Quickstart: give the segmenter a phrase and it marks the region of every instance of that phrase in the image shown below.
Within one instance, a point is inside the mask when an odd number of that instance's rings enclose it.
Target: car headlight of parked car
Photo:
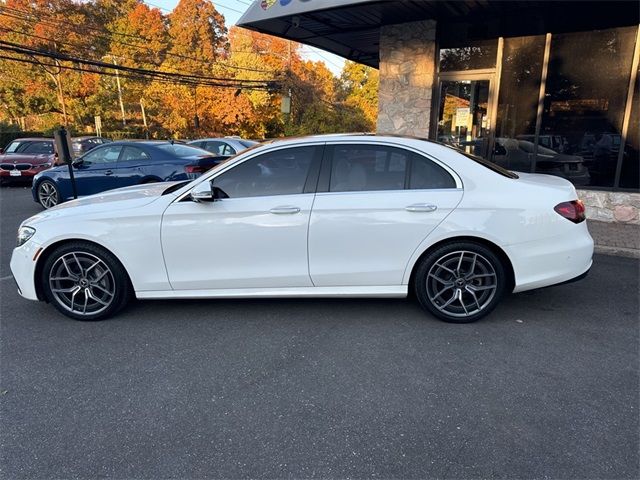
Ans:
[[[19,247],[23,245],[34,235],[36,231],[34,228],[26,226],[22,226],[18,229],[17,240],[17,246]]]

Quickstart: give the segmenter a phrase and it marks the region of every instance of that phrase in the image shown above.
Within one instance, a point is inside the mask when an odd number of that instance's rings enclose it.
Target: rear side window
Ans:
[[[330,192],[398,190],[404,189],[406,174],[410,159],[411,153],[401,149],[378,145],[338,145],[332,148],[331,163]]]
[[[412,157],[412,161],[408,185],[410,189],[437,189],[456,188],[456,184],[454,178],[443,168],[427,158],[414,154]]]

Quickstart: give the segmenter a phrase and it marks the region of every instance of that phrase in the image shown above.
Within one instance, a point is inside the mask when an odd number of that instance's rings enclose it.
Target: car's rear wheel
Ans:
[[[481,244],[472,242],[453,242],[442,246],[427,255],[421,262],[416,271],[414,285],[416,295],[423,308],[440,319],[452,323],[469,323],[480,319],[493,310],[504,294],[506,282],[505,268],[500,259],[493,251]]]
[[[57,247],[47,258],[42,270],[42,286],[47,300],[55,306],[62,313],[74,319],[87,321],[104,319],[116,313],[126,305],[131,296],[130,283],[125,269],[111,253],[96,245],[85,242],[74,242]]]
[[[54,183],[48,180],[43,180],[38,184],[37,189],[37,197],[40,204],[46,209],[50,208],[60,203],[60,196],[57,188]]]

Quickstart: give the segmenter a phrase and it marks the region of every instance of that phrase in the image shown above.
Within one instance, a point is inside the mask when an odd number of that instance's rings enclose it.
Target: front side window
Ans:
[[[96,164],[104,164],[113,163],[117,162],[122,146],[108,146],[106,147],[99,147],[93,150],[89,153],[83,157],[83,164],[86,166]]]
[[[126,146],[123,150],[122,156],[119,160],[123,162],[125,161],[144,160],[150,160],[150,156],[141,149],[137,147]]]
[[[398,148],[376,145],[347,145],[343,146],[335,146],[331,155],[331,169],[330,192],[366,191],[393,190],[400,190],[404,189],[406,173],[411,153]]]
[[[295,147],[264,154],[246,161],[223,173],[214,179],[213,185],[220,190],[229,198],[236,198],[266,196],[299,194],[303,193],[312,162],[317,151],[316,147]]]

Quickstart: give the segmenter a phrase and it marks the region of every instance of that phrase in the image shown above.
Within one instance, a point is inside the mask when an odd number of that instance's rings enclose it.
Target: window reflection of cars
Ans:
[[[554,151],[558,153],[570,153],[570,147],[567,138],[561,135],[554,135],[551,134],[547,135],[539,135],[538,139],[539,145],[545,147]],[[517,135],[516,138],[518,140],[522,140],[531,142],[535,142],[535,135]]]
[[[584,165],[584,159],[580,156],[559,153],[551,149],[538,145],[536,160],[536,172],[558,176],[569,180],[576,185],[588,185],[590,181],[590,175],[588,169]],[[533,142],[507,138],[497,138],[495,143],[493,161],[502,167],[512,170],[526,172],[531,171],[534,155],[535,146]]]

